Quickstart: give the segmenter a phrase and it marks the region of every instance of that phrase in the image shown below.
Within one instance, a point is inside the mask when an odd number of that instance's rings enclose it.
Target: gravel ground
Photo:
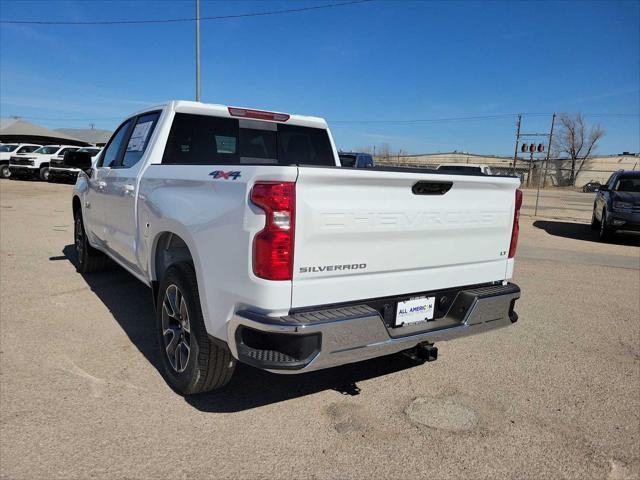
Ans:
[[[241,367],[229,386],[219,392],[186,398],[176,395],[162,380],[153,332],[154,317],[148,289],[119,268],[83,277],[73,268],[70,186],[16,181],[0,182],[0,477],[8,479],[31,478],[475,478],[640,478],[640,242],[637,236],[619,237],[611,244],[598,243],[585,223],[523,217],[515,280],[524,292],[517,305],[520,321],[510,328],[439,345],[439,360],[416,367],[399,355],[300,376],[279,376]]]

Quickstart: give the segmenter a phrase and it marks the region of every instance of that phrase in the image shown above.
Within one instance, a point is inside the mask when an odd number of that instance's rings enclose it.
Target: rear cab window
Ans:
[[[194,114],[176,113],[167,142],[162,162],[164,164],[207,165],[303,165],[336,166],[327,129],[306,127],[249,119],[236,119]]]

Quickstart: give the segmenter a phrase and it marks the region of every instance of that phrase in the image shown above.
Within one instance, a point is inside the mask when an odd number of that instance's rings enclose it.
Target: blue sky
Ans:
[[[348,149],[386,143],[413,153],[459,150],[481,153],[512,154],[515,126],[514,113],[582,112],[607,130],[598,153],[640,152],[640,2],[430,2],[379,1],[293,14],[202,22],[202,101],[322,116],[328,119],[339,148]],[[122,117],[145,106],[173,98],[194,99],[194,25],[190,23],[100,26],[0,25],[0,116],[18,115],[48,127],[87,127],[91,121],[99,128],[113,129]],[[183,18],[194,15],[194,1],[0,1],[1,20],[117,20]],[[201,16],[227,15],[336,3],[341,0],[297,1],[201,1]],[[524,115],[523,131],[548,129],[551,115]],[[462,120],[439,120],[479,116],[495,117]],[[425,120],[438,121],[399,123],[393,120]]]

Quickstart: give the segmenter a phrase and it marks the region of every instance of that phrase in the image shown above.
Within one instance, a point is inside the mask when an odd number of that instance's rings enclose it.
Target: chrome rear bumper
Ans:
[[[360,305],[301,313],[280,317],[272,317],[248,311],[238,311],[229,322],[228,341],[232,353],[238,360],[275,373],[301,373],[356,362],[405,350],[424,342],[433,343],[472,335],[510,325],[518,320],[513,305],[520,296],[520,289],[515,283],[462,290],[459,292],[444,318],[438,320],[437,325],[448,325],[444,328],[432,327],[427,323],[421,326],[413,325],[406,335],[402,335],[402,328],[387,329],[379,312],[368,305]]]

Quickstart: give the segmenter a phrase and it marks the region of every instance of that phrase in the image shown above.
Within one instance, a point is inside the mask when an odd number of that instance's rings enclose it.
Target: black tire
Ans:
[[[74,213],[74,245],[76,253],[76,270],[83,274],[98,271],[106,267],[109,261],[107,257],[101,252],[95,249],[89,245],[84,227],[81,210],[77,209]]]
[[[44,181],[48,181],[49,177],[49,167],[47,166],[43,167],[41,167],[39,171],[39,176],[40,180]]]
[[[9,168],[8,164],[4,164],[0,166],[0,178],[8,178],[11,176],[11,172]]]
[[[606,241],[610,239],[613,232],[612,231],[607,225],[606,220],[606,212],[607,211],[603,210],[599,227],[599,239],[602,241]]]
[[[203,319],[195,271],[193,265],[188,262],[180,262],[169,267],[161,281],[156,312],[157,335],[164,376],[170,386],[178,392],[185,395],[200,393],[222,387],[230,381],[235,368],[235,361],[227,345],[221,341],[214,340],[208,336]]]
[[[591,225],[591,229],[595,231],[598,231],[600,227],[600,223],[597,219],[595,211],[595,207],[592,213]]]

